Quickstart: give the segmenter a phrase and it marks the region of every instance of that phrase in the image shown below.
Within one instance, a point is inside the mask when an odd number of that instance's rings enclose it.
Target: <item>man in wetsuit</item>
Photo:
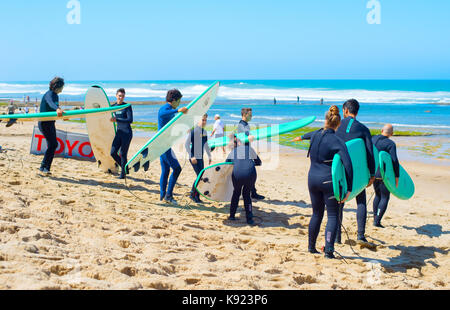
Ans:
[[[371,134],[369,129],[364,125],[358,121],[356,119],[360,106],[358,101],[354,99],[350,99],[343,104],[343,114],[344,118],[335,134],[345,142],[355,139],[360,138],[364,141],[366,149],[367,159],[367,164],[370,174],[370,179],[367,187],[371,186],[375,179],[375,162],[373,152],[373,147]],[[357,239],[358,243],[368,243],[365,237],[365,230],[367,215],[366,190],[364,190],[356,197],[357,205],[357,224],[358,228]],[[341,243],[341,227],[339,224],[336,242]],[[341,208],[340,213],[340,220],[342,221],[343,212]]]
[[[252,142],[254,138],[253,136],[250,136],[250,127],[248,123],[252,118],[252,109],[250,108],[242,108],[241,110],[241,114],[242,118],[239,123],[237,128],[237,132],[240,133],[244,132],[246,136],[250,137],[249,138],[249,142],[248,142],[244,144],[250,146],[250,142]],[[251,198],[258,200],[262,200],[266,197],[265,196],[257,194],[256,188],[254,187],[253,186],[251,193]]]
[[[160,188],[160,200],[163,200],[168,203],[177,204],[173,197],[173,190],[182,169],[172,149],[170,149],[160,156],[161,169]],[[158,114],[158,130],[162,129],[178,112],[188,113],[188,109],[186,107],[178,108],[180,104],[182,96],[181,92],[177,89],[173,89],[168,91],[166,98],[167,103],[160,108]],[[172,174],[168,183],[169,173],[172,168]]]
[[[390,197],[390,193],[384,184],[381,175],[379,167],[376,167],[376,178],[373,184],[375,192],[375,198],[373,202],[374,226],[384,228],[381,224],[381,220],[386,211]],[[379,152],[383,151],[387,152],[391,156],[393,164],[394,173],[395,175],[396,185],[398,188],[399,174],[399,163],[397,155],[396,146],[395,142],[390,139],[394,132],[392,124],[386,124],[382,130],[381,135],[374,136],[372,140],[374,145],[378,150]]]

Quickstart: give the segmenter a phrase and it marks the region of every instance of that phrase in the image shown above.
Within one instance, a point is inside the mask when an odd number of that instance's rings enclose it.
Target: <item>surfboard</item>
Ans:
[[[168,150],[180,139],[186,136],[187,132],[196,124],[209,109],[214,102],[217,95],[220,84],[219,82],[215,82],[197,98],[186,106],[188,109],[188,113],[184,114],[180,112],[176,114],[170,122],[169,122],[154,135],[129,161],[125,167],[130,171],[138,172],[140,168],[144,168],[144,171],[147,171],[150,163],[159,157]]]
[[[64,111],[61,117],[57,116],[57,112],[45,112],[39,113],[19,114],[15,114],[1,115],[0,120],[4,120],[15,119],[22,121],[51,121],[62,120],[66,121],[71,119],[80,118],[84,118],[90,115],[99,114],[104,113],[102,114],[108,115],[112,112],[118,111],[125,108],[130,105],[123,105],[125,106],[115,107],[95,108],[89,109]]]
[[[255,137],[255,141],[258,140],[279,135],[296,130],[303,127],[308,125],[315,121],[316,117],[313,116],[305,118],[299,120],[282,124],[270,126],[263,128],[251,130],[249,134]],[[225,136],[223,137],[209,140],[208,143],[211,148],[221,147],[228,145],[229,141],[229,137]],[[244,143],[248,143],[248,136],[245,135],[245,133],[240,133],[235,136]]]
[[[367,156],[364,141],[358,138],[345,142],[351,159],[353,171],[352,191],[347,201],[349,201],[354,198],[366,188],[370,179],[370,173],[367,164]],[[345,170],[341,158],[340,154],[335,154],[332,164],[332,178],[334,195],[337,200],[340,201],[344,198],[347,192],[347,186]]]
[[[382,151],[379,154],[379,166],[382,178],[385,185],[388,190],[394,195],[400,199],[404,200],[408,200],[414,195],[415,189],[414,183],[412,179],[405,169],[400,165],[399,170],[399,178],[398,187],[396,187],[395,179],[395,175],[393,167],[392,159],[389,153]]]
[[[207,167],[201,171],[194,184],[195,189],[197,190],[199,194],[209,200],[220,202],[230,202],[232,197],[233,192],[232,175],[234,164],[228,162],[224,162]]]
[[[110,121],[112,114],[110,113],[104,113],[102,114],[94,114],[86,116],[86,125],[90,141],[94,155],[97,160],[98,167],[104,172],[115,173],[118,171],[117,165],[110,154],[112,143],[116,133],[115,123]],[[110,102],[105,92],[102,87],[95,85],[88,88],[85,98],[85,109],[104,109],[110,108]],[[120,106],[121,109],[126,108],[130,104]]]

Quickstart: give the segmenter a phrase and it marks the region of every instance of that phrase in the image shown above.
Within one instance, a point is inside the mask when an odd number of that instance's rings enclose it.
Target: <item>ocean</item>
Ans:
[[[254,116],[252,122],[260,125],[286,122],[313,115],[317,117],[317,122],[313,125],[322,126],[324,115],[330,104],[337,104],[340,108],[346,99],[356,98],[362,104],[357,118],[371,128],[381,128],[383,124],[390,123],[400,130],[408,130],[425,131],[440,135],[450,135],[450,105],[438,105],[450,102],[450,80],[284,80],[221,80],[221,87],[215,103],[209,113],[211,118],[216,114],[220,114],[225,123],[236,123],[240,118],[240,109],[245,106],[252,107]],[[126,101],[164,101],[167,89],[178,88],[184,94],[183,100],[190,101],[203,92],[213,81],[66,81],[66,86],[60,96],[60,101],[83,101],[85,92],[90,85],[98,84],[104,88],[111,100],[114,100],[116,90],[121,87],[125,88],[127,93]],[[48,88],[48,82],[0,82],[0,98],[7,99],[23,100],[24,96],[30,96],[32,102],[39,101]],[[141,106],[135,105],[134,110],[135,120],[155,122],[158,106]],[[323,99],[323,105],[319,104]]]

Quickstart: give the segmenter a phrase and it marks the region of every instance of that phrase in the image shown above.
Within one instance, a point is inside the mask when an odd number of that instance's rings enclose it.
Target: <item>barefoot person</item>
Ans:
[[[211,138],[213,135],[215,139],[220,138],[222,138],[224,135],[224,125],[220,118],[220,116],[221,115],[217,114],[215,116],[215,122],[213,126],[213,130],[211,134]],[[222,149],[224,154],[226,153],[225,148],[225,146],[223,146]]]
[[[206,113],[202,118],[202,119],[197,126],[190,130],[187,138],[185,144],[185,148],[188,153],[190,157],[190,162],[197,176],[205,168],[203,156],[205,150],[207,154],[209,159],[209,165],[212,162],[211,157],[211,150],[208,144],[208,136],[206,130],[204,129],[206,125],[208,116]],[[201,203],[200,195],[197,191],[193,185],[191,190],[190,197],[193,201],[197,203]]]
[[[249,225],[254,225],[252,207],[251,192],[255,185],[257,177],[255,166],[261,166],[261,161],[255,151],[251,148],[249,144],[242,145],[241,141],[232,136],[230,139],[232,148],[231,152],[227,157],[226,162],[233,162],[234,164],[232,175],[233,188],[233,193],[231,203],[229,220],[235,220],[235,214],[237,210],[240,197],[242,193],[244,202],[244,206],[246,214],[246,220]]]
[[[353,170],[350,158],[345,143],[334,134],[340,123],[340,118],[338,106],[331,106],[325,117],[325,123],[324,128],[317,131],[308,133],[300,137],[295,138],[294,141],[311,140],[308,155],[311,161],[311,165],[308,176],[308,185],[313,212],[309,225],[309,235],[308,252],[315,254],[319,253],[316,249],[316,242],[326,206],[328,220],[325,232],[325,246],[324,250],[326,258],[334,258],[334,246],[337,230],[339,224],[339,207],[338,202],[334,197],[331,168],[334,155],[339,154],[342,159],[346,173],[346,177],[348,186],[348,191],[342,203],[348,198],[352,189]]]
[[[168,149],[164,154],[160,156],[161,169],[160,188],[160,200],[163,200],[168,203],[177,204],[173,197],[173,190],[182,169],[172,149]],[[188,113],[188,109],[186,107],[178,108],[180,104],[182,96],[181,92],[177,89],[173,89],[168,91],[166,98],[167,103],[160,108],[158,114],[158,130],[162,129],[178,112]],[[172,168],[172,173],[168,184],[169,173]]]
[[[370,179],[367,187],[371,186],[375,179],[375,162],[373,152],[373,145],[370,130],[363,124],[356,120],[360,106],[358,101],[354,99],[350,99],[343,104],[343,111],[344,119],[335,134],[345,142],[359,138],[363,140],[366,148],[367,164],[370,174]],[[357,242],[367,244],[368,242],[365,237],[365,229],[367,217],[367,212],[366,191],[364,190],[356,197],[357,205],[357,223],[358,227],[357,232]],[[338,229],[337,242],[341,243],[341,228],[339,225]],[[340,216],[342,220],[343,210],[340,210]]]
[[[133,114],[132,107],[130,106],[126,108],[121,110],[114,113],[115,116],[111,118],[111,122],[115,122],[117,125],[117,129],[115,137],[112,143],[111,151],[110,153],[117,165],[121,167],[121,171],[119,179],[124,179],[126,175],[125,166],[127,162],[127,156],[129,148],[133,135],[131,125],[133,121]],[[121,88],[116,92],[116,96],[117,102],[111,106],[118,106],[127,104],[124,102],[125,96],[125,89]],[[120,149],[120,157],[118,153]]]
[[[381,175],[379,167],[377,167],[376,178],[373,184],[375,192],[375,198],[373,202],[374,226],[384,228],[381,224],[381,220],[387,209],[390,197],[390,193],[384,184]],[[384,151],[391,155],[392,160],[396,183],[396,187],[398,187],[399,175],[399,163],[397,155],[396,146],[395,142],[390,139],[394,132],[393,126],[390,124],[386,124],[383,128],[381,134],[373,137],[373,143],[379,152]]]
[[[50,171],[55,152],[58,145],[56,134],[55,121],[39,121],[38,124],[39,129],[42,133],[47,141],[47,149],[45,153],[39,170],[46,174],[50,174]],[[64,87],[64,79],[56,77],[49,83],[49,89],[42,98],[40,108],[40,112],[49,112],[56,111],[59,117],[63,115],[63,110],[59,106],[59,99],[58,94],[60,94]]]

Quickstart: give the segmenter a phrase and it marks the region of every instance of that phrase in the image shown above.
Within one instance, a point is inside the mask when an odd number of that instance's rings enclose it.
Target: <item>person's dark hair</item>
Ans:
[[[359,108],[360,107],[359,102],[355,99],[350,99],[345,102],[343,106],[344,109],[348,109],[349,113],[356,115],[358,114]]]
[[[65,85],[64,80],[65,79],[58,77],[56,77],[50,81],[49,86],[50,90],[55,91],[57,89],[61,88]]]
[[[167,102],[172,103],[170,102],[176,101],[182,98],[183,96],[179,90],[177,89],[172,89],[167,92],[166,101]]]
[[[335,105],[334,105],[330,107],[325,116],[325,118],[327,121],[328,128],[332,128],[335,129],[338,127],[339,127],[341,119],[339,112],[339,108]]]
[[[248,114],[248,112],[252,111],[252,108],[242,108],[241,111],[241,115],[243,116],[247,114]]]
[[[121,93],[125,95],[126,93],[124,88],[121,88],[117,90],[116,95],[119,93]]]

